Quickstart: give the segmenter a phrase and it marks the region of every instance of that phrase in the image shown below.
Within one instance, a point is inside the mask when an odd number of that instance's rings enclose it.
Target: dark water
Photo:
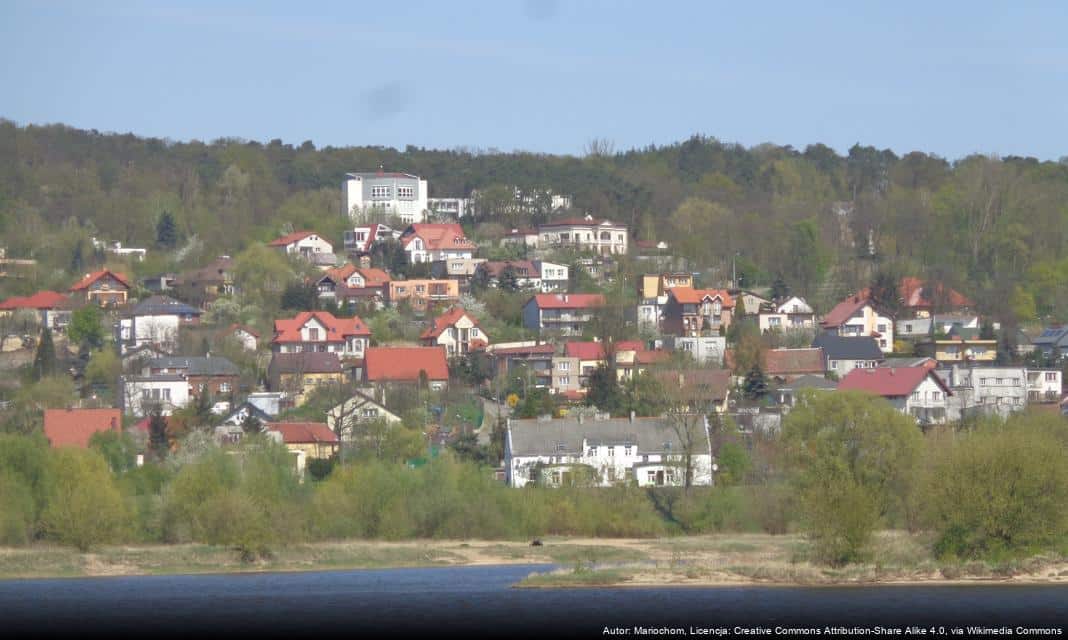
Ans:
[[[975,625],[1017,627],[1060,627],[1068,622],[1068,586],[975,585],[971,586],[785,587],[649,588],[521,590],[508,587],[542,566],[501,566],[237,575],[134,577],[0,581],[0,637],[43,634],[157,637],[160,633],[194,637],[203,634],[294,636],[299,635],[369,637],[368,632],[466,637],[601,637],[605,627],[632,628],[636,627],[706,628],[761,627],[774,631],[776,626],[832,626],[947,627]]]

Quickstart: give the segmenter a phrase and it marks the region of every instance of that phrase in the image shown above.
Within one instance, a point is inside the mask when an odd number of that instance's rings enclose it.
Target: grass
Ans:
[[[514,586],[521,588],[574,587],[609,586],[618,585],[632,579],[632,574],[620,569],[600,569],[596,570],[583,570],[557,571],[541,573],[533,573],[529,575]]]

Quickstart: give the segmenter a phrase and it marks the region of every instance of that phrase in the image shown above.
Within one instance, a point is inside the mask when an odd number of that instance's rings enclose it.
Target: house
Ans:
[[[903,319],[895,322],[895,332],[898,337],[912,339],[929,337],[941,333],[947,334],[955,328],[979,330],[980,326],[980,317],[973,314],[938,314],[932,316]]]
[[[54,291],[41,291],[27,297],[11,297],[0,303],[0,317],[10,316],[17,311],[23,310],[37,312],[39,324],[53,331],[64,331],[69,322],[75,301],[68,296]]]
[[[933,358],[926,356],[901,356],[897,357],[888,357],[881,361],[878,366],[885,367],[895,367],[899,368],[908,367],[922,367],[933,370],[937,368],[938,362]]]
[[[664,332],[672,334],[691,337],[714,334],[718,335],[727,330],[731,323],[734,301],[724,289],[694,289],[690,287],[675,287],[668,290],[668,300],[664,307],[662,324]]]
[[[641,255],[658,255],[670,248],[669,244],[665,241],[645,240],[638,240],[634,243],[638,253]]]
[[[74,296],[81,301],[102,306],[117,306],[126,303],[131,284],[125,275],[104,269],[86,275],[74,285],[70,289]]]
[[[1031,340],[1032,350],[1038,350],[1045,358],[1049,359],[1053,358],[1056,353],[1060,353],[1063,358],[1064,353],[1068,353],[1068,325],[1058,325],[1045,328],[1042,333]]]
[[[305,351],[293,353],[274,353],[268,368],[268,385],[272,391],[287,393],[286,403],[294,407],[302,406],[307,399],[306,395],[319,386],[343,383],[345,378],[341,360],[336,352]]]
[[[426,180],[414,175],[403,173],[381,171],[375,172],[362,172],[346,173],[342,188],[342,200],[345,214],[356,220],[371,214],[399,217],[404,223],[423,223],[428,210],[428,184]]]
[[[892,353],[894,344],[894,327],[892,318],[887,314],[877,309],[865,295],[857,294],[839,303],[824,317],[820,324],[823,332],[846,337],[857,336],[868,336],[874,338],[883,353]]]
[[[201,310],[167,296],[157,295],[146,299],[124,313],[118,324],[118,342],[120,353],[125,354],[128,350],[144,345],[154,345],[165,351],[172,352],[178,348],[179,332],[181,327],[200,324]]]
[[[165,351],[156,345],[150,344],[144,344],[127,350],[121,357],[122,367],[124,371],[131,373],[139,373],[143,370],[144,366],[149,360],[170,356],[171,352]]]
[[[828,373],[832,373],[840,379],[849,373],[855,368],[873,368],[878,366],[885,358],[875,339],[867,336],[843,336],[828,334],[821,334],[816,336],[811,346],[822,349],[825,361],[824,370]]]
[[[728,409],[730,400],[731,378],[730,370],[725,369],[657,369],[653,374],[668,394],[677,394],[688,403],[701,403],[696,406],[687,406],[686,410],[722,413]]]
[[[325,423],[311,422],[278,422],[266,424],[264,428],[265,432],[279,434],[281,441],[293,456],[297,473],[302,477],[308,459],[329,459],[337,452],[340,442],[337,436]]]
[[[633,352],[645,350],[645,345],[639,341],[621,341],[612,345],[613,361],[609,363],[604,343],[596,341],[569,341],[564,344],[564,355],[568,358],[572,358],[578,361],[578,369],[576,373],[580,386],[585,387],[591,374],[601,365],[615,365],[615,356],[622,352]]]
[[[431,263],[431,277],[435,279],[448,279],[457,281],[461,292],[469,292],[471,281],[481,264],[487,261],[483,258],[454,258],[449,260],[441,260]]]
[[[698,365],[716,367],[722,367],[724,363],[724,357],[726,349],[726,338],[722,336],[666,336],[662,342],[664,350],[684,352],[690,354]]]
[[[260,336],[259,332],[252,328],[245,325],[235,323],[230,325],[225,332],[225,336],[234,338],[241,346],[243,350],[254,352],[258,349]]]
[[[400,243],[408,255],[411,264],[456,259],[471,259],[477,246],[467,238],[461,226],[456,223],[442,223],[438,224],[412,224],[401,234]]]
[[[934,338],[917,342],[914,349],[917,354],[931,357],[940,363],[992,362],[996,359],[997,351],[997,339],[982,339],[978,337],[979,329],[963,329],[955,326],[945,338]]]
[[[677,287],[686,287],[693,288],[693,274],[686,272],[643,274],[638,281],[638,299],[654,299],[666,296],[668,290]]]
[[[773,307],[773,301],[750,290],[736,289],[729,289],[728,292],[732,297],[736,303],[740,301],[744,307],[746,315],[757,315],[761,309]]]
[[[557,333],[564,335],[581,335],[596,309],[604,305],[605,299],[602,294],[577,294],[556,293],[552,294],[538,294],[531,297],[523,308],[524,326],[529,329]]]
[[[350,263],[328,270],[315,282],[319,300],[336,301],[340,306],[362,301],[375,302],[377,307],[381,307],[385,297],[386,288],[390,280],[389,274],[385,270],[374,268],[360,268]]]
[[[94,237],[91,240],[93,248],[99,251],[104,251],[120,257],[131,257],[139,261],[143,261],[147,254],[147,249],[143,248],[129,247],[123,247],[122,243],[118,241],[110,242],[99,240]]]
[[[762,333],[772,330],[780,330],[784,331],[812,329],[816,327],[816,316],[813,309],[802,297],[792,296],[784,301],[772,304],[770,308],[766,307],[759,308],[758,321],[759,328]],[[746,310],[750,309],[746,302]]]
[[[45,409],[43,420],[43,430],[52,447],[72,446],[86,449],[93,434],[110,431],[122,434],[122,412],[116,408],[86,409],[65,408],[67,409]]]
[[[139,282],[140,287],[145,290],[154,293],[162,293],[174,289],[177,281],[177,275],[173,273],[163,273],[141,278]]]
[[[516,245],[531,249],[537,249],[538,245],[539,235],[537,229],[521,228],[513,228],[506,232],[500,242],[500,246],[511,245]]]
[[[292,318],[274,320],[274,334],[271,344],[273,353],[326,352],[336,353],[340,357],[361,358],[370,341],[371,331],[359,317],[345,318],[336,318],[333,314],[323,311],[305,311]]]
[[[467,354],[471,351],[483,348],[489,343],[489,338],[479,326],[477,319],[467,312],[461,306],[454,306],[440,316],[434,319],[430,326],[421,334],[420,339],[424,346],[445,346],[448,357]]]
[[[369,255],[375,243],[390,240],[399,240],[401,232],[381,223],[374,223],[363,226],[356,226],[351,231],[345,230],[343,236],[343,241],[346,252],[358,255]]]
[[[609,220],[598,220],[587,214],[584,218],[570,218],[553,221],[538,226],[538,245],[542,248],[569,248],[581,251],[589,251],[599,255],[626,254],[628,250],[628,229],[625,225],[614,223]]]
[[[680,486],[684,484],[686,471],[683,459],[686,449],[683,440],[668,418],[652,417],[609,418],[600,416],[588,420],[580,413],[577,418],[508,420],[505,438],[504,462],[506,481],[509,486],[519,488],[530,484],[555,487],[579,484],[605,487],[622,484],[635,484],[639,486]],[[712,485],[713,466],[707,420],[697,417],[698,443],[692,451],[692,484],[696,486]]]
[[[1028,403],[1028,371],[1022,367],[1007,367],[952,364],[954,365],[937,368],[936,373],[953,390],[947,405],[947,418],[952,421],[973,416],[994,415],[1004,418],[1008,417],[1011,413],[1025,409]]]
[[[176,295],[183,300],[198,306],[205,306],[222,296],[232,295],[234,291],[234,285],[233,272],[234,266],[232,257],[220,256],[204,267],[183,273],[176,278],[174,284]]]
[[[258,406],[251,403],[246,400],[230,411],[226,418],[220,424],[220,426],[233,426],[240,427],[251,417],[258,421],[261,426],[274,420],[277,414],[264,411]]]
[[[1034,403],[1049,403],[1058,402],[1061,398],[1063,391],[1062,371],[1058,369],[1033,369],[1029,368],[1026,372],[1027,384],[1027,401]]]
[[[420,384],[424,377],[430,390],[443,390],[448,386],[449,375],[445,347],[376,347],[367,349],[365,364],[365,378],[367,382],[378,385],[399,383],[404,384]]]
[[[270,416],[276,416],[280,414],[287,403],[287,394],[283,392],[256,392],[249,393],[244,402]]]
[[[770,349],[764,352],[764,373],[779,382],[789,382],[799,377],[808,375],[823,376],[826,370],[824,354],[821,348],[788,348]]]
[[[223,357],[209,355],[205,356],[165,356],[147,360],[143,366],[142,375],[147,376],[155,375],[178,374],[186,378],[190,387],[189,394],[192,398],[199,398],[205,391],[211,396],[224,396],[232,394],[235,390],[240,371],[231,361]]]
[[[947,419],[948,398],[953,393],[940,376],[933,371],[920,367],[913,368],[872,368],[854,369],[838,383],[838,391],[860,390],[883,397],[904,414],[913,416],[921,426],[925,426],[945,423]]]
[[[356,390],[350,398],[326,411],[327,426],[335,433],[340,433],[342,441],[348,442],[352,440],[352,430],[357,424],[378,420],[382,420],[391,423],[399,423],[403,420],[372,397]]]
[[[459,283],[455,280],[411,279],[409,280],[393,280],[388,283],[386,299],[391,306],[395,306],[400,303],[406,301],[414,311],[421,313],[425,312],[429,309],[431,304],[453,304],[459,302]]]
[[[536,260],[532,262],[541,281],[541,291],[546,293],[566,290],[569,286],[569,267],[566,265],[548,262],[541,260]]]
[[[185,375],[175,373],[166,374],[132,375],[120,377],[119,385],[122,390],[120,397],[121,408],[124,414],[140,418],[148,415],[155,407],[159,407],[163,415],[170,415],[174,410],[183,408],[189,404],[191,397],[189,383]]]
[[[318,266],[326,268],[332,267],[338,262],[333,251],[333,245],[314,232],[305,230],[287,234],[270,242],[268,246],[277,249],[285,254],[299,257]]]
[[[504,272],[509,271],[513,274],[515,286],[519,289],[529,289],[542,290],[542,284],[539,268],[530,260],[510,260],[508,261],[486,261],[478,266],[475,277],[482,278],[492,287],[497,287]]]
[[[494,358],[497,369],[497,376],[512,378],[521,372],[529,376],[525,383],[536,388],[552,388],[558,375],[569,378],[565,384],[568,389],[579,389],[578,374],[578,361],[569,359],[556,369],[557,348],[554,344],[535,341],[524,341],[489,345],[486,349],[487,354]]]
[[[796,405],[802,390],[813,390],[819,392],[834,391],[839,384],[822,376],[808,374],[795,377],[792,381],[776,385],[771,394],[785,412]]]
[[[966,310],[975,306],[973,301],[956,291],[941,284],[927,286],[921,279],[913,277],[905,277],[900,280],[898,291],[902,303],[905,310],[915,317],[920,318],[930,317],[936,310],[941,312]]]
[[[622,382],[633,379],[637,375],[646,373],[654,366],[663,365],[670,361],[671,356],[670,352],[660,350],[640,349],[617,349],[614,356],[613,366],[618,380]]]
[[[428,198],[427,201],[428,210],[437,218],[446,218],[454,220],[459,220],[469,215],[471,211],[471,199],[459,197],[445,197],[441,198]]]

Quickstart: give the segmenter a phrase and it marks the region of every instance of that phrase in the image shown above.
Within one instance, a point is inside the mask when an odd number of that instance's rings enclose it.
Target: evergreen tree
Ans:
[[[84,265],[84,252],[83,239],[79,237],[72,251],[70,266],[69,270],[71,273],[78,274],[82,272]]]
[[[988,319],[984,319],[980,327],[980,331],[979,338],[985,340],[996,339],[995,331],[992,322]]]
[[[600,364],[588,377],[586,403],[618,416],[621,412],[624,401],[622,391],[619,386],[615,372],[605,364]]]
[[[498,286],[501,290],[513,293],[521,289],[519,282],[519,274],[517,268],[510,264],[502,270],[498,280]]]
[[[739,295],[736,302],[734,312],[734,316],[738,319],[740,319],[747,315],[747,311],[745,305],[743,296]]]
[[[47,326],[42,329],[40,339],[35,356],[33,364],[33,378],[37,380],[54,374],[56,370],[56,355],[51,330]]]
[[[778,301],[785,300],[790,294],[789,286],[783,278],[781,274],[778,274],[772,285],[771,294],[773,300]]]
[[[745,397],[750,400],[758,400],[766,396],[768,389],[767,381],[759,365],[754,364],[745,377],[743,389]]]
[[[157,405],[151,409],[149,416],[149,423],[148,427],[149,435],[149,450],[158,462],[164,460],[169,453],[170,447],[169,437],[167,431],[167,418],[163,415],[161,406]]]
[[[318,295],[314,283],[305,283],[297,281],[287,285],[282,294],[281,301],[282,310],[310,311],[316,309],[318,301]]]
[[[157,238],[156,239],[157,245],[162,248],[172,249],[177,245],[178,239],[178,232],[176,222],[174,216],[168,211],[164,211],[157,222],[156,231]]]
[[[869,287],[869,299],[874,306],[888,312],[892,315],[896,315],[901,306],[898,289],[899,278],[893,270],[886,269],[878,271]]]

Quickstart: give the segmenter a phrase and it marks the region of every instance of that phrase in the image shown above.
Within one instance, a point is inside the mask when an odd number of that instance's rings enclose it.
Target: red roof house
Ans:
[[[296,231],[282,236],[268,243],[268,246],[275,247],[285,247],[316,234],[314,231]]]
[[[424,371],[432,389],[444,388],[448,381],[449,375],[445,347],[383,347],[367,348],[365,358],[365,374],[367,382],[378,383],[419,383],[420,373]]]
[[[295,318],[274,320],[273,350],[278,353],[287,353],[303,351],[332,351],[344,355],[361,355],[370,339],[371,331],[359,317],[347,318],[337,318],[328,312],[318,311],[300,312]]]
[[[883,397],[903,413],[913,416],[921,425],[941,424],[947,420],[947,397],[953,395],[950,389],[937,373],[925,367],[883,367],[854,369],[841,380],[837,388],[840,391],[863,391]]]
[[[125,275],[105,269],[88,274],[71,287],[70,291],[75,293],[86,302],[95,302],[102,306],[112,304],[124,304],[127,300],[127,295],[131,285]]]
[[[37,311],[53,309],[62,304],[69,302],[69,297],[63,294],[52,291],[42,291],[27,297],[11,297],[0,303],[0,311],[5,311],[22,309],[39,310]]]
[[[421,334],[420,339],[424,346],[445,346],[449,356],[484,348],[489,344],[489,338],[479,325],[477,318],[467,312],[463,307],[456,305],[434,319],[431,325]]]
[[[336,434],[325,423],[309,422],[286,422],[282,423],[270,423],[264,426],[266,430],[278,432],[282,436],[283,444],[337,444],[339,440]]]
[[[92,435],[98,432],[111,431],[122,433],[122,421],[121,410],[112,408],[98,409],[69,409],[47,409],[44,413],[44,432],[53,447],[70,446],[87,448]]]

